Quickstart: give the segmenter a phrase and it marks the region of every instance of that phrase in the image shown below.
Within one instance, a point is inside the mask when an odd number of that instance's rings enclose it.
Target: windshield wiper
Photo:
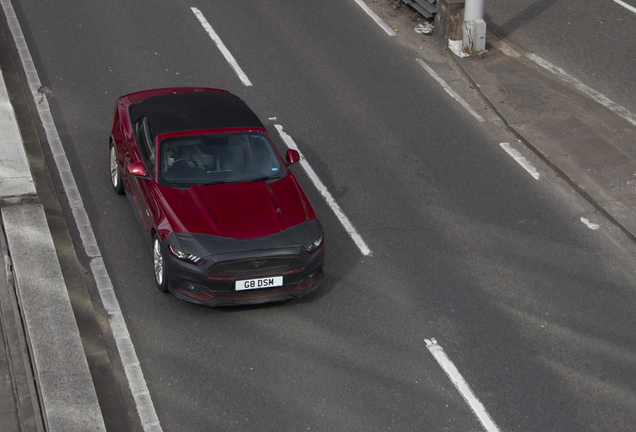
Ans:
[[[251,181],[263,181],[271,179],[280,178],[281,178],[281,175],[279,174],[272,174],[272,175],[261,177]]]
[[[272,175],[260,177],[243,179],[234,179],[217,181],[206,183],[199,185],[200,186],[216,185],[220,184],[233,183],[244,183],[249,182],[264,181],[272,179],[281,178],[281,174],[272,174]]]
[[[199,186],[217,185],[220,184],[230,183],[232,181],[220,180],[222,181],[217,181],[206,183],[200,184]]]

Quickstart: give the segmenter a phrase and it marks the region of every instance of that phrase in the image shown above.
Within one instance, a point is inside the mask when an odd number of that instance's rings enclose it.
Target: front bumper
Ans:
[[[175,288],[170,287],[170,291],[179,299],[194,303],[212,307],[231,306],[250,305],[274,302],[280,302],[302,297],[316,290],[322,283],[324,276],[322,269],[298,284],[285,284],[279,287],[263,289],[258,289],[242,291],[215,291],[211,288],[200,287],[200,286],[195,287],[185,282],[183,282]]]
[[[304,296],[317,289],[323,281],[324,247],[322,246],[311,254],[306,251],[301,242],[285,241],[285,237],[298,237],[292,232],[276,238],[268,238],[245,241],[241,240],[225,239],[214,245],[206,244],[207,236],[187,234],[179,235],[172,234],[163,241],[165,266],[169,289],[179,299],[208,306],[244,305],[283,301]],[[224,252],[207,256],[205,260],[197,265],[182,261],[171,254],[168,250],[168,245],[172,244],[181,249],[183,243],[190,243],[188,251],[192,250],[191,244],[194,240],[206,249],[214,248]],[[282,276],[282,286],[258,289],[236,290],[236,282],[264,277],[271,278]]]

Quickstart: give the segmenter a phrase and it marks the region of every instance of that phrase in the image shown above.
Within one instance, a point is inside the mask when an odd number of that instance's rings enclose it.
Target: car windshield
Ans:
[[[243,182],[274,179],[280,178],[285,173],[281,161],[268,138],[264,134],[256,132],[212,134],[175,137],[162,140],[160,147],[160,165],[159,184],[179,188],[187,188],[194,185],[202,185]]]

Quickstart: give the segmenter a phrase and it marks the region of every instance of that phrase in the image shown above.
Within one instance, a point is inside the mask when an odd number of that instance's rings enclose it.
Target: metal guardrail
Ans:
[[[437,12],[437,8],[436,6],[437,0],[389,0],[390,3],[394,4],[395,8],[399,7],[403,5],[407,5],[414,9],[417,12],[412,16],[411,20],[414,20],[422,16],[428,19],[432,18]]]

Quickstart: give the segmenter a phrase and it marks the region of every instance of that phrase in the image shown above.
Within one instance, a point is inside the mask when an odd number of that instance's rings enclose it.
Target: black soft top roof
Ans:
[[[265,128],[251,109],[238,97],[230,93],[222,92],[192,92],[171,94],[150,97],[130,107],[131,119],[134,125],[141,117],[146,117],[155,136],[165,133],[204,129],[227,128]]]

